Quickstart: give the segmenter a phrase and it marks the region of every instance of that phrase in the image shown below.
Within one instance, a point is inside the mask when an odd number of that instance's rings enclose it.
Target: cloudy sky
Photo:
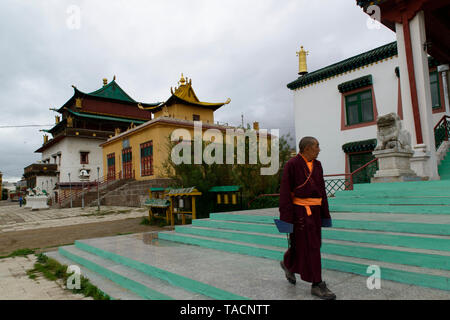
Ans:
[[[58,108],[73,95],[72,84],[82,91],[90,92],[102,87],[102,77],[110,81],[115,74],[116,81],[135,100],[143,102],[164,101],[170,96],[170,86],[176,86],[182,72],[191,79],[198,98],[208,102],[221,102],[231,97],[231,103],[215,112],[215,120],[239,126],[243,114],[245,124],[259,121],[261,128],[280,129],[281,134],[294,133],[292,92],[285,85],[297,78],[298,60],[296,53],[302,44],[308,52],[308,70],[312,71],[395,40],[395,34],[386,28],[372,29],[367,27],[368,16],[356,4],[356,0],[225,0],[173,0],[169,1],[111,0],[68,1],[62,0],[3,0],[0,15],[0,151],[0,169],[6,181],[20,180],[24,167],[40,159],[40,154],[34,153],[43,142],[41,129],[47,129],[53,126],[55,113],[48,108]],[[43,125],[43,127],[22,127],[30,125]]]

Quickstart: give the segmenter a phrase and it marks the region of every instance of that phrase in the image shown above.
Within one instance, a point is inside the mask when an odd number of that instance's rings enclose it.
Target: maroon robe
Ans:
[[[280,190],[279,210],[280,214],[280,220],[294,224],[294,231],[290,235],[290,247],[284,255],[284,263],[287,269],[294,273],[299,273],[302,280],[309,282],[321,282],[321,258],[320,254],[321,240],[321,227],[331,227],[331,222],[323,175],[323,170],[320,161],[313,160],[313,168],[311,177],[303,187],[295,189],[300,186],[305,182],[311,172],[301,154],[297,154],[297,156],[289,160],[284,167]],[[322,206],[310,206],[312,214],[308,217],[305,206],[293,205],[290,192],[294,192],[294,196],[300,198],[322,198]]]

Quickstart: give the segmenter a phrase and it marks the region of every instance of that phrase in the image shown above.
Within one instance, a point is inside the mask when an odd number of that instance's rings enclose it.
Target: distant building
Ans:
[[[107,79],[103,79],[103,87],[90,93],[86,93],[79,90],[74,86],[74,95],[58,109],[52,109],[60,114],[55,117],[55,126],[45,131],[43,145],[34,152],[42,153],[42,160],[25,168],[25,176],[28,187],[44,189],[54,197],[58,198],[58,193],[65,190],[81,188],[82,183],[89,183],[103,177],[102,150],[100,144],[116,133],[125,131],[130,128],[143,123],[151,119],[151,112],[142,109],[158,105],[160,103],[140,103],[131,98],[117,83],[114,76],[114,80],[108,83]],[[48,134],[52,135],[50,140]],[[83,173],[82,181],[80,177]]]
[[[108,177],[114,178],[119,171],[122,176],[139,180],[157,179],[167,177],[162,166],[170,153],[167,147],[171,133],[176,129],[186,129],[193,138],[194,130],[194,121],[201,121],[203,131],[210,129],[217,129],[223,131],[230,127],[214,124],[214,111],[230,102],[230,98],[226,102],[215,103],[203,102],[198,99],[192,87],[192,80],[185,79],[182,75],[177,88],[171,90],[171,96],[164,102],[156,106],[141,107],[146,110],[151,111],[154,115],[153,119],[127,131],[117,134],[101,144],[103,151],[103,172],[107,172]]]

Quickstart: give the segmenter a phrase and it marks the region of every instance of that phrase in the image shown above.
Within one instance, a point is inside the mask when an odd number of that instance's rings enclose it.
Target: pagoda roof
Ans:
[[[84,92],[78,89],[76,86],[72,85],[74,89],[74,94],[61,108],[56,111],[62,112],[63,108],[75,98],[81,97],[82,98],[88,97],[104,99],[107,100],[122,103],[132,104],[137,106],[139,104],[148,108],[158,106],[162,102],[150,103],[141,103],[137,101],[132,98],[119,86],[114,77],[112,81],[106,84],[99,89],[89,93]],[[106,79],[103,80],[106,82]]]
[[[154,112],[161,110],[163,106],[169,105],[177,101],[188,104],[206,108],[211,109],[215,111],[222,106],[229,103],[232,100],[228,98],[225,102],[214,103],[208,102],[203,102],[199,100],[192,86],[192,79],[186,80],[182,74],[179,82],[180,86],[175,88],[175,92],[171,87],[171,96],[164,102],[156,106],[146,107],[139,105],[140,108]]]
[[[67,111],[73,115],[83,118],[98,119],[103,120],[107,120],[123,122],[139,124],[142,124],[146,122],[146,121],[135,119],[125,118],[121,117],[117,117],[101,115],[86,113],[84,113],[76,112],[70,109],[66,108]]]

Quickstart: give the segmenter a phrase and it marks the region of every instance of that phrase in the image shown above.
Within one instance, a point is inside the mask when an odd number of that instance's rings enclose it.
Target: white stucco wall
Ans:
[[[98,146],[104,140],[72,137],[66,137],[47,149],[42,154],[42,160],[50,158],[50,163],[54,163],[52,156],[60,152],[61,154],[61,164],[57,167],[60,173],[59,178],[60,182],[69,182],[69,178],[68,173],[70,173],[70,182],[80,182],[79,174],[81,169],[85,169],[90,170],[90,181],[93,181],[97,179],[97,167],[100,167],[100,179],[103,175],[102,164],[102,149]],[[89,164],[80,164],[80,151],[89,152],[88,158]]]
[[[398,79],[395,74],[395,68],[399,65],[395,56],[390,59],[343,74],[338,75],[331,79],[305,87],[294,90],[294,111],[297,152],[299,140],[305,136],[314,136],[319,140],[321,151],[318,158],[322,163],[325,174],[336,174],[345,172],[345,154],[342,150],[342,145],[349,142],[376,138],[377,129],[375,125],[341,131],[341,94],[337,87],[341,83],[371,74],[378,116],[392,112],[397,112],[398,102]]]

